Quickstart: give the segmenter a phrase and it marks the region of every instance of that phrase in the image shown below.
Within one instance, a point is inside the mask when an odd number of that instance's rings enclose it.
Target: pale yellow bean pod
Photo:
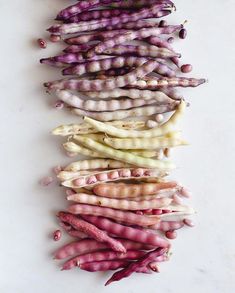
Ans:
[[[86,117],[84,119],[85,121],[101,132],[103,132],[110,135],[114,137],[127,138],[138,137],[147,138],[159,136],[163,135],[173,130],[173,129],[175,125],[180,119],[185,111],[186,105],[185,101],[182,100],[180,104],[175,112],[167,122],[158,127],[158,126],[151,129],[139,131],[137,130],[130,130],[118,129],[115,127],[106,124],[106,123],[102,122]]]

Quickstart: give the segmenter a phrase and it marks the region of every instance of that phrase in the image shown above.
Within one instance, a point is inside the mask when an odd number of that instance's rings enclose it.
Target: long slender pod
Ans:
[[[128,84],[130,84],[134,82],[139,78],[143,77],[154,70],[157,65],[156,61],[150,60],[145,63],[141,66],[128,73],[125,75],[112,78],[105,80],[91,80],[75,79],[61,80],[47,83],[43,84],[50,89],[68,89],[75,90],[86,91],[97,90],[95,91],[110,90],[119,87],[123,87]]]
[[[169,247],[169,242],[165,239],[156,234],[157,233],[146,232],[143,230],[138,229],[122,225],[105,218],[93,216],[84,216],[82,217],[91,223],[104,230],[111,234],[128,239],[134,241],[147,244],[148,245],[152,245],[156,247]]]
[[[137,117],[150,116],[154,114],[160,114],[170,112],[176,109],[177,105],[178,105],[178,101],[175,101],[175,103],[160,105],[152,105],[135,108],[127,110],[120,110],[109,112],[104,112],[100,113],[100,112],[85,111],[80,109],[74,108],[72,110],[73,113],[80,116],[84,116],[88,117],[102,121],[110,121],[124,119],[130,117]]]
[[[74,204],[76,205],[71,205],[68,209],[69,212],[73,214],[84,215],[104,216],[115,220],[118,221],[132,225],[145,226],[149,226],[154,225],[159,221],[159,217],[158,216],[154,217],[148,217],[144,215],[136,215],[135,213],[126,211],[118,210],[113,209],[99,206],[93,206],[85,204]]]
[[[120,210],[138,211],[139,210],[147,210],[151,208],[157,209],[160,208],[165,208],[172,203],[172,199],[168,198],[159,198],[148,200],[137,201],[125,199],[117,199],[97,196],[89,194],[83,193],[77,193],[79,194],[74,194],[67,196],[68,200],[83,204],[95,205]]]
[[[146,158],[135,155],[129,153],[114,149],[99,143],[89,138],[83,137],[77,137],[78,141],[87,147],[93,150],[95,150],[99,152],[104,155],[108,156],[112,159],[123,161],[126,163],[129,163],[137,166],[149,168],[154,168],[166,170],[172,169],[175,167],[173,163],[168,161],[164,161],[156,160],[150,158]]]

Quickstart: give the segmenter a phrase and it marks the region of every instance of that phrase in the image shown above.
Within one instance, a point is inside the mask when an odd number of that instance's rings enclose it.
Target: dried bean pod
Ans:
[[[72,112],[77,115],[82,116],[86,116],[86,120],[89,117],[95,119],[97,119],[101,121],[107,121],[118,120],[130,117],[135,117],[150,116],[154,114],[164,113],[173,111],[177,107],[177,103],[173,104],[172,102],[171,104],[161,105],[151,106],[153,105],[143,107],[135,108],[128,110],[121,110],[110,112],[104,112],[100,113],[98,112],[84,111],[80,109],[76,109],[76,108],[72,109]]]

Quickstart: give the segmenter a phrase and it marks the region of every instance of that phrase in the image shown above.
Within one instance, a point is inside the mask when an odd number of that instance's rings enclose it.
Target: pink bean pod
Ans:
[[[103,4],[107,4],[115,2],[121,2],[121,0],[88,0],[84,1],[79,1],[78,3],[68,7],[60,11],[57,15],[56,20],[66,20],[73,16],[74,15],[81,13],[84,11],[91,9]]]
[[[73,228],[70,224],[62,222],[60,222],[59,225],[67,232],[69,236],[76,238],[83,239],[88,238],[90,237],[86,234],[80,231]]]
[[[180,25],[174,25],[176,26],[171,26],[152,28],[146,28],[135,31],[128,31],[122,34],[117,35],[111,38],[99,43],[89,50],[87,54],[87,57],[92,57],[96,54],[101,54],[109,49],[128,41],[133,41],[131,40],[139,39],[141,40],[149,37],[153,35],[168,34],[172,33],[178,30],[183,27]],[[171,51],[173,50],[168,50]]]
[[[43,84],[51,90],[54,89],[67,89],[84,91],[88,91],[97,90],[95,91],[110,90],[118,87],[122,87],[126,85],[135,82],[139,78],[143,77],[154,70],[157,64],[155,61],[150,60],[139,67],[130,72],[125,75],[112,78],[105,80],[95,80],[75,79],[61,80],[47,83]]]
[[[98,241],[91,239],[84,239],[78,241],[72,242],[63,246],[57,250],[54,254],[54,258],[57,259],[64,259],[72,256],[85,254],[90,252],[104,250],[109,248],[108,244],[98,242]],[[116,238],[126,249],[127,250],[148,250],[153,249],[153,246],[145,244],[146,243],[140,243],[120,238]]]
[[[81,255],[70,259],[65,262],[62,267],[62,270],[69,270],[73,268],[81,265],[85,263],[95,262],[97,261],[118,260],[135,260],[144,255],[146,252],[138,250],[130,250],[125,253],[117,253],[111,250],[102,250],[104,251],[99,251],[93,252],[86,254]]]
[[[142,196],[147,195],[153,195],[165,189],[169,189],[178,187],[178,183],[173,181],[171,182],[153,183],[131,184],[115,183],[107,184],[103,183],[96,186],[94,186],[93,191],[96,195],[113,198],[133,198]]]
[[[170,245],[168,241],[162,238],[156,234],[155,233],[147,232],[134,228],[125,226],[114,222],[108,219],[100,217],[92,216],[84,216],[82,217],[91,223],[110,234],[118,236],[127,239],[138,242],[143,243],[157,247],[169,247]]]
[[[124,246],[118,241],[110,237],[103,231],[99,229],[95,226],[81,219],[80,219],[73,215],[65,212],[59,212],[58,216],[60,220],[73,226],[75,229],[80,230],[93,238],[98,241],[107,243],[114,251],[122,252],[126,252],[126,250]]]
[[[141,19],[152,17],[161,17],[171,13],[169,5],[167,4],[156,4],[147,8],[143,8],[136,12],[134,12],[128,15],[124,15],[116,17],[108,18],[109,19],[103,18],[99,20],[81,22],[77,24],[73,23],[69,24],[59,24],[51,26],[48,30],[49,32],[57,35],[66,34],[70,34],[80,32],[95,30],[104,28],[108,27],[116,28],[115,25],[122,23],[134,22]],[[66,18],[68,18],[73,15],[68,15],[70,16]],[[163,8],[166,8],[164,11]],[[169,7],[169,11],[167,8]]]
[[[159,266],[158,268],[159,262],[164,262],[169,260],[169,256],[166,254],[162,255],[161,255],[157,257],[156,257],[154,261],[149,263],[148,266],[151,270],[155,272],[159,272]]]
[[[124,199],[118,199],[105,197],[97,196],[90,194],[83,193],[79,193],[73,195],[67,196],[67,200],[72,201],[79,203],[92,205],[97,206],[107,207],[115,209],[124,210],[134,211],[139,210],[147,210],[151,208],[160,208],[165,207],[172,203],[172,199],[170,198],[157,198],[137,201]]]
[[[149,226],[149,228],[162,231],[166,232],[172,230],[176,230],[180,229],[185,225],[183,221],[161,221],[151,226]]]
[[[105,261],[101,261],[85,263],[80,265],[80,269],[85,270],[90,272],[105,271],[114,270],[127,267],[130,263],[129,261],[123,260],[107,260]],[[152,272],[146,267],[141,267],[143,268],[138,268],[136,271],[136,273],[145,273],[149,274]]]
[[[147,253],[137,261],[133,263],[132,263],[127,267],[113,274],[113,276],[106,282],[105,286],[109,285],[110,284],[115,281],[118,281],[129,276],[133,273],[140,267],[146,267],[148,264],[156,259],[156,257],[160,256],[166,253],[167,251],[167,249],[162,248],[158,248],[148,253]]]
[[[155,227],[154,225],[159,221],[159,217],[149,217],[140,215],[136,215],[135,213],[127,211],[118,210],[110,208],[95,206],[84,204],[74,204],[76,205],[71,205],[68,209],[69,212],[73,214],[80,215],[87,215],[102,216],[124,223],[132,225],[145,226]],[[168,229],[166,230],[170,230],[172,229]]]

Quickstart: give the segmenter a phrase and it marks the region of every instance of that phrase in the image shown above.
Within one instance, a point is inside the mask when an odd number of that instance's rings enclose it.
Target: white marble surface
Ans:
[[[49,131],[59,123],[77,121],[73,117],[50,108],[51,99],[43,93],[41,85],[43,81],[56,78],[59,74],[54,70],[38,65],[38,59],[59,50],[51,45],[46,51],[38,49],[33,44],[34,39],[45,35],[44,30],[48,26],[58,10],[71,1],[58,0],[24,1],[12,0],[0,2],[1,20],[1,65],[0,86],[1,90],[0,125],[1,168],[0,227],[1,234],[0,249],[1,270],[0,277],[0,292],[5,293],[24,293],[75,292],[90,293],[94,292],[153,293],[157,292],[166,293],[230,293],[235,292],[235,235],[233,226],[235,201],[234,196],[235,185],[234,166],[235,155],[234,80],[235,56],[234,52],[235,40],[234,30],[235,24],[235,0],[188,1],[176,0],[178,12],[168,18],[175,22],[181,22],[187,19],[189,34],[186,40],[177,44],[178,50],[182,52],[184,61],[194,63],[194,76],[204,76],[209,79],[209,83],[195,90],[185,91],[191,104],[184,118],[182,125],[185,137],[191,142],[191,146],[183,148],[174,153],[174,158],[179,167],[173,176],[192,189],[194,196],[192,202],[198,212],[195,218],[197,225],[194,229],[180,230],[178,239],[174,241],[172,258],[170,262],[163,265],[161,275],[144,276],[136,275],[106,288],[102,286],[108,275],[86,273],[74,270],[69,272],[60,272],[57,263],[51,259],[51,252],[62,244],[51,241],[49,235],[57,227],[54,212],[66,205],[61,188],[53,186],[45,190],[37,184],[38,179],[45,174],[47,170],[58,163],[69,162],[59,147],[60,140],[50,136]]]

